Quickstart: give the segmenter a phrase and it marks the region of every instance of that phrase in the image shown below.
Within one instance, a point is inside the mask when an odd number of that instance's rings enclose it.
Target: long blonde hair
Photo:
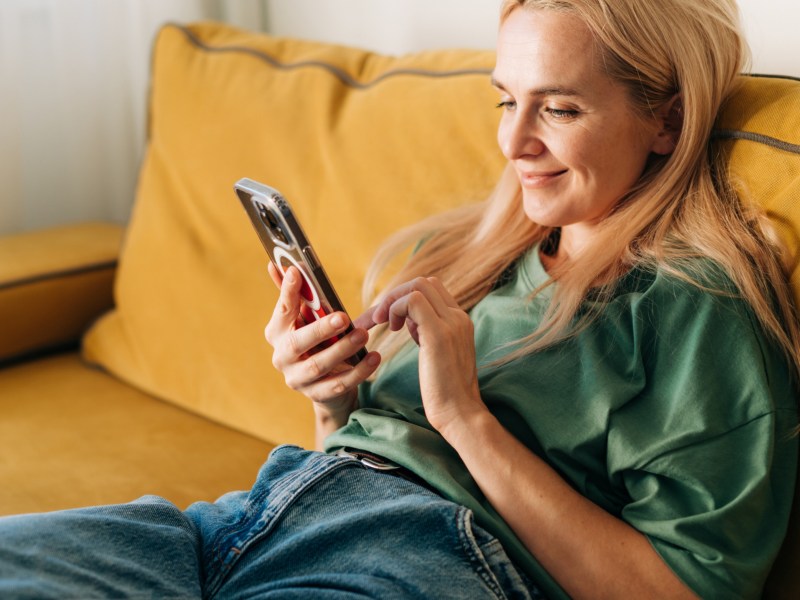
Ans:
[[[606,72],[627,88],[633,108],[645,120],[679,93],[684,121],[673,154],[653,160],[635,185],[605,220],[590,244],[575,260],[568,260],[549,273],[556,284],[551,302],[539,328],[523,338],[505,360],[511,360],[554,343],[576,332],[594,316],[588,314],[577,324],[575,318],[590,289],[595,297],[612,297],[618,277],[635,266],[663,270],[697,285],[704,285],[696,257],[708,257],[726,272],[772,338],[782,347],[800,375],[800,331],[780,247],[765,216],[754,204],[740,201],[727,180],[724,158],[709,151],[710,134],[722,103],[735,90],[739,75],[747,61],[747,50],[740,31],[736,0],[661,0],[655,3],[638,0],[504,0],[501,10],[501,23],[515,10],[555,10],[573,13],[589,27],[602,51]],[[498,276],[529,248],[549,237],[553,230],[530,221],[523,211],[520,187],[514,171],[508,167],[488,200],[428,219],[391,237],[380,249],[365,279],[365,297],[372,295],[380,274],[394,257],[422,239],[426,240],[385,287],[419,276],[438,276],[466,311],[490,292]],[[400,343],[379,332],[375,347],[391,355]]]

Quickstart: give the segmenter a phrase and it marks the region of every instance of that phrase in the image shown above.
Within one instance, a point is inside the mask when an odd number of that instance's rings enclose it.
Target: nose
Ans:
[[[498,141],[501,151],[508,160],[513,160],[528,156],[537,157],[545,151],[546,147],[537,131],[536,124],[519,112],[505,114],[501,120],[498,130]]]

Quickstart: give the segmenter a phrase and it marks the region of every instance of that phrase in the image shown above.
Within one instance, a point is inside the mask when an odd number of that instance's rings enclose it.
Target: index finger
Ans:
[[[352,321],[354,327],[369,330],[377,324],[373,317],[373,313],[374,314],[379,305],[376,305],[369,308],[363,313],[357,317]]]
[[[378,305],[373,312],[373,319],[375,323],[384,323],[389,319],[392,311],[392,305],[399,300],[415,292],[419,292],[425,297],[439,316],[445,315],[450,308],[458,308],[458,304],[437,278],[418,277],[391,290],[383,300]]]
[[[388,321],[390,309],[391,305],[399,299],[413,291],[414,280],[399,285],[393,289],[375,306],[370,309],[372,321],[376,324],[380,324]]]

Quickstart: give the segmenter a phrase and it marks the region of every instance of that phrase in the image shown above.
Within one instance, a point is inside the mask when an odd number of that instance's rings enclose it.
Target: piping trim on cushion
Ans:
[[[790,143],[765,135],[746,131],[721,129],[712,132],[712,139],[719,140],[744,140],[751,141],[767,145],[778,149],[797,154],[800,154],[800,145]]]
[[[369,82],[360,82],[342,69],[329,63],[314,60],[285,63],[279,61],[265,52],[242,46],[211,46],[202,41],[190,30],[186,27],[178,24],[167,24],[180,30],[193,45],[205,51],[212,52],[237,52],[247,54],[265,62],[276,69],[289,71],[304,68],[317,68],[325,70],[338,79],[345,85],[357,89],[369,89],[387,79],[398,76],[415,76],[435,78],[443,78],[470,75],[491,75],[492,69],[467,69],[444,71],[435,71],[420,69],[399,69],[387,71]]]
[[[66,269],[6,282],[0,282],[0,291],[24,286],[61,278],[83,275],[89,273],[106,270],[114,270],[117,266],[117,260],[113,261],[84,266],[71,269]]]
[[[265,62],[276,69],[288,71],[303,68],[318,68],[327,71],[347,86],[358,89],[369,89],[387,79],[398,76],[416,76],[438,78],[469,75],[491,75],[491,69],[467,69],[444,71],[434,71],[419,69],[400,69],[388,71],[368,82],[359,82],[343,69],[322,61],[300,61],[288,63],[281,62],[264,52],[241,46],[210,46],[198,38],[188,27],[179,24],[171,23],[166,25],[180,30],[194,46],[208,52],[236,52],[248,54]],[[714,130],[711,137],[715,140],[728,140],[737,139],[755,142],[800,155],[800,145],[794,144],[761,134],[736,130]],[[756,74],[751,77],[768,78],[779,78],[800,81],[800,79],[788,76]]]
[[[752,132],[737,130],[721,129],[712,131],[712,140],[744,140],[759,143],[792,153],[800,154],[800,145],[784,141],[767,135]],[[782,79],[800,82],[800,78],[791,76],[770,74],[761,74],[753,73],[746,76],[759,79]]]
[[[755,78],[778,79],[783,79],[796,81],[800,81],[800,77],[797,77],[785,75],[769,74],[754,73],[746,75]]]

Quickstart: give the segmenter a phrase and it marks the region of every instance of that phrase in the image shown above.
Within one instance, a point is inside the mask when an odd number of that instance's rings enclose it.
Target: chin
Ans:
[[[565,215],[548,209],[548,207],[542,206],[540,201],[531,201],[523,197],[523,209],[529,220],[539,225],[547,227],[561,227],[570,223],[569,218]]]

